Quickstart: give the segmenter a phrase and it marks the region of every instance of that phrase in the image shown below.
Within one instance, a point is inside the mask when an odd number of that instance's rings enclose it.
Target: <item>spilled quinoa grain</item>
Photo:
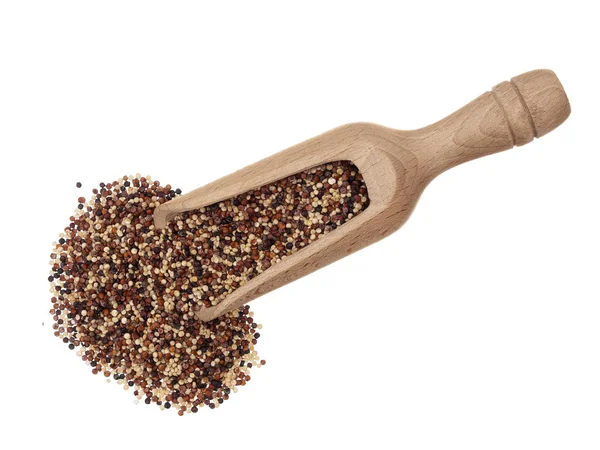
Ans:
[[[220,203],[179,215],[164,230],[155,230],[153,223],[153,211],[157,206],[178,196],[182,191],[138,175],[99,185],[88,199],[80,197],[69,224],[60,235],[50,256],[51,310],[54,334],[90,366],[92,373],[99,374],[133,392],[137,402],[154,403],[162,409],[176,409],[179,415],[197,412],[200,407],[216,408],[250,380],[250,369],[265,365],[255,350],[262,326],[255,322],[249,307],[245,306],[209,322],[197,320],[194,313],[202,306],[215,305],[234,290],[282,259],[330,232],[368,207],[367,191],[361,176],[351,162],[343,161],[314,168]]]

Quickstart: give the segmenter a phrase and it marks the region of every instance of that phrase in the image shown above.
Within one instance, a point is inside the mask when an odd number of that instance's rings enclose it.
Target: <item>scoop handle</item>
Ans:
[[[543,136],[563,123],[570,114],[570,104],[562,85],[553,71],[543,69],[524,73],[499,84],[464,107],[439,122],[411,133],[410,139],[417,139],[419,150],[431,166],[433,175],[454,166],[473,159],[529,143],[535,138]]]

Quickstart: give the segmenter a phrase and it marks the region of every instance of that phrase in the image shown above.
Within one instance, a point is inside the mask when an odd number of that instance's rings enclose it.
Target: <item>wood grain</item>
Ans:
[[[445,170],[467,161],[525,144],[559,126],[570,114],[569,102],[557,76],[551,70],[537,70],[517,76],[509,82],[503,82],[444,119],[424,128],[408,131],[392,129],[369,123],[353,123],[334,129],[253,164],[162,205],[155,210],[155,226],[161,228],[180,212],[193,210],[218,202],[327,162],[342,160],[351,160],[363,175],[368,189],[370,205],[365,211],[340,227],[278,263],[236,290],[216,306],[202,309],[198,314],[202,320],[210,320],[259,296],[308,274],[383,238],[401,227],[409,217],[420,195],[430,181]]]

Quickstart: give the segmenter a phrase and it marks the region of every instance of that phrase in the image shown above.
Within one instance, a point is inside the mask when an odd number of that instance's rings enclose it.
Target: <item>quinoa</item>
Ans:
[[[201,322],[194,314],[200,307],[216,305],[237,288],[273,265],[338,227],[368,207],[367,191],[361,176],[351,162],[343,161],[314,168],[222,202],[177,216],[164,230],[155,230],[152,213],[157,206],[180,195],[181,191],[139,175],[123,177],[110,183],[100,183],[89,200],[79,196],[77,208],[50,254],[51,310],[54,334],[89,365],[93,374],[100,374],[133,391],[137,401],[156,404],[163,409],[176,409],[179,415],[197,412],[199,407],[216,408],[251,379],[250,369],[267,364],[255,350],[262,326],[255,321],[248,305],[208,322]]]
[[[321,166],[299,173],[225,201],[182,214],[170,221],[162,237],[175,246],[171,258],[179,263],[181,270],[170,281],[173,290],[180,293],[190,287],[198,308],[200,302],[207,307],[215,306],[236,289],[275,264],[340,226],[367,208],[369,203],[366,186],[357,168],[347,160]],[[183,302],[188,296],[182,294]]]

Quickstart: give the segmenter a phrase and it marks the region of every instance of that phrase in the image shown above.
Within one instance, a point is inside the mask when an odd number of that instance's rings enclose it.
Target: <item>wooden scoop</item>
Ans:
[[[535,70],[501,83],[446,118],[425,128],[409,131],[402,131],[368,123],[352,123],[332,130],[276,154],[159,206],[154,213],[156,227],[161,228],[176,215],[221,201],[328,162],[346,160],[353,162],[363,175],[371,204],[361,214],[260,274],[230,294],[218,305],[200,310],[197,315],[203,320],[211,320],[270,291],[293,281],[381,239],[398,229],[408,218],[422,192],[430,181],[445,170],[470,160],[526,144],[559,126],[570,114],[569,101],[556,75],[551,70]]]

